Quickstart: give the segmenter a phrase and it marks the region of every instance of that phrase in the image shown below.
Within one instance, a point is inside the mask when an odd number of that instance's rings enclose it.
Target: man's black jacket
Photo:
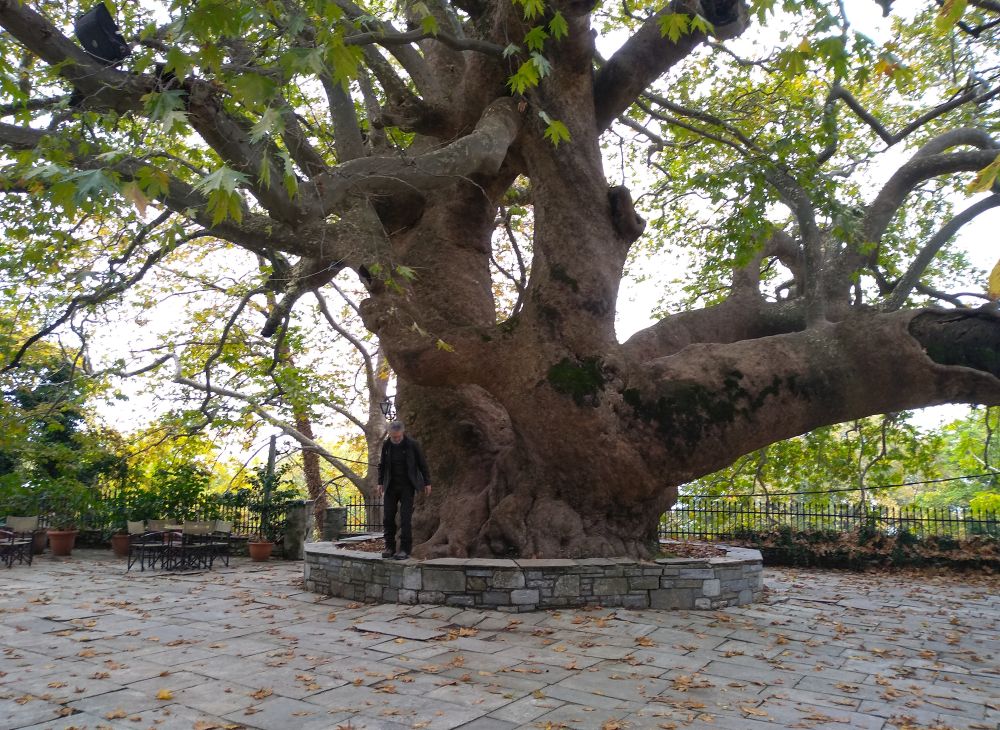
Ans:
[[[404,434],[400,445],[403,446],[406,458],[407,475],[412,488],[416,491],[422,491],[425,486],[431,483],[430,471],[422,450],[418,442]],[[383,442],[378,469],[378,483],[387,489],[391,468],[389,453],[390,439],[386,438]]]

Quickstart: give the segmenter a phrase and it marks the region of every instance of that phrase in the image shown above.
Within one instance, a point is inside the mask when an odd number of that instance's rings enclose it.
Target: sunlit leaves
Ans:
[[[962,19],[968,4],[968,0],[943,0],[939,11],[935,19],[935,29],[940,33],[946,33]]]
[[[667,13],[659,17],[658,22],[661,36],[667,38],[672,42],[676,43],[679,39],[689,31],[691,17],[682,13]]]
[[[541,78],[538,67],[533,59],[529,59],[521,64],[516,73],[509,78],[507,84],[511,91],[515,94],[523,94],[530,89],[537,86]]]
[[[1000,299],[1000,260],[994,267],[988,279],[987,294],[990,300],[993,301]]]
[[[261,107],[271,100],[277,89],[277,84],[271,79],[259,73],[246,72],[237,76],[231,81],[231,87],[236,98],[248,107],[254,109]]]
[[[571,138],[569,130],[563,122],[551,118],[545,111],[539,111],[539,117],[547,124],[544,134],[544,138],[550,141],[554,147],[558,147],[561,142],[568,142]]]

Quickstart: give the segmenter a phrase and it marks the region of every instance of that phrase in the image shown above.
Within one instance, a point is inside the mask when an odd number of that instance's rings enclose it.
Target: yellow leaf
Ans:
[[[121,191],[124,197],[135,205],[141,216],[145,216],[147,206],[149,201],[135,182],[129,182],[122,186]]]
[[[988,288],[987,293],[990,300],[993,301],[1000,299],[1000,261],[998,261],[991,273],[988,280]]]
[[[969,184],[966,189],[967,193],[971,194],[987,192],[992,188],[1000,171],[1000,154],[991,163],[977,173],[976,177]]]
[[[173,695],[171,691],[167,689],[162,689],[157,692],[156,699],[158,700],[162,700],[164,701],[173,699]]]

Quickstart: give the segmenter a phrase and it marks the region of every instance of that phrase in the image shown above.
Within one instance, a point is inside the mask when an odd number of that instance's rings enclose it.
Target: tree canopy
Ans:
[[[768,444],[825,425],[944,402],[1000,403],[1000,321],[986,279],[946,245],[966,223],[1000,205],[998,124],[1000,7],[992,0],[928,2],[905,18],[884,1],[892,32],[881,42],[857,30],[843,4],[816,0],[684,0],[607,4],[557,0],[425,0],[396,5],[348,0],[179,0],[106,6],[124,35],[113,60],[72,37],[81,4],[0,0],[0,64],[4,297],[41,326],[13,348],[6,366],[15,368],[33,343],[66,330],[85,340],[106,325],[111,308],[167,269],[217,289],[216,314],[141,363],[116,365],[102,375],[174,366],[174,380],[208,396],[234,398],[259,418],[278,397],[292,422],[308,415],[323,390],[307,365],[316,315],[305,316],[305,302],[349,276],[364,293],[355,311],[378,341],[398,379],[401,412],[425,441],[441,487],[417,512],[421,554],[541,555],[645,554],[678,486]],[[614,325],[623,274],[682,259],[693,262],[682,291],[666,296],[659,321],[620,343]],[[250,311],[260,340],[229,338]],[[226,283],[227,268],[253,272]],[[372,355],[362,346],[371,390]],[[269,340],[269,365],[257,356]]]

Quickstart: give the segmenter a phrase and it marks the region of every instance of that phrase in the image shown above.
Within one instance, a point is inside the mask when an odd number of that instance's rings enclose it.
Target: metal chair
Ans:
[[[211,536],[210,546],[211,546],[209,567],[211,568],[216,558],[220,558],[226,567],[229,567],[230,551],[232,538],[233,526],[232,522],[223,520],[216,520]]]
[[[127,527],[129,538],[129,551],[127,571],[138,561],[141,572],[147,567],[154,569],[159,561],[162,568],[166,547],[163,537],[163,531],[148,530],[142,521],[127,521]]]
[[[212,547],[210,535],[214,527],[214,522],[208,521],[187,521],[183,524],[181,534],[172,533],[167,542],[165,557],[165,567],[169,570],[177,570],[206,569],[210,568]]]
[[[38,516],[24,517],[7,516],[5,525],[0,527],[0,559],[8,568],[12,567],[15,560],[20,563],[26,562],[30,567],[33,559],[33,545],[34,533],[38,526]]]

